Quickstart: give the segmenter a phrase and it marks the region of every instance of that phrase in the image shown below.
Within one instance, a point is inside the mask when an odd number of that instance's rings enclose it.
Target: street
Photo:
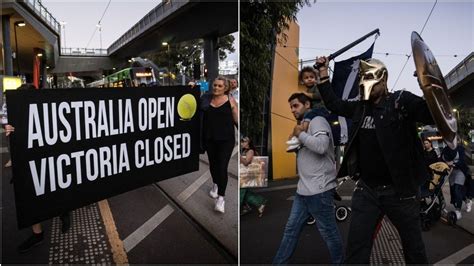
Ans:
[[[143,187],[73,211],[71,227],[67,233],[61,233],[61,222],[58,216],[42,223],[45,238],[43,243],[24,254],[17,253],[17,246],[31,235],[31,228],[26,228],[21,230],[17,229],[13,187],[10,181],[12,177],[11,168],[3,168],[9,157],[7,153],[5,137],[2,130],[2,193],[1,212],[2,224],[1,263],[61,264],[120,263],[140,264],[149,263],[174,263],[233,264],[237,263],[237,188],[237,156],[235,151],[229,166],[229,178],[226,201],[226,214],[219,214],[214,211],[214,200],[207,196],[212,184],[208,168],[207,155],[200,155],[200,170]]]
[[[255,210],[241,217],[241,252],[241,264],[265,263],[271,263],[274,255],[276,254],[291,207],[293,197],[296,190],[297,179],[274,181],[270,183],[268,188],[254,190],[267,199],[268,203],[262,218],[258,218]],[[461,228],[450,226],[439,221],[427,232],[423,232],[423,237],[429,262],[434,264],[439,262],[451,264],[474,264],[474,235]],[[329,253],[315,225],[305,225],[300,237],[297,248],[290,262],[296,264],[325,264],[330,263]],[[372,250],[371,264],[403,264],[404,260],[400,240],[395,228],[385,219],[381,229],[378,234]],[[343,200],[335,204],[350,206],[350,198],[354,185],[353,181],[349,180],[342,185],[338,190]],[[339,229],[346,244],[350,219],[338,223]]]

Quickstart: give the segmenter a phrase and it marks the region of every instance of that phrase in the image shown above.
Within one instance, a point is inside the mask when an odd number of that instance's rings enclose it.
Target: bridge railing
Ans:
[[[164,0],[154,8],[132,27],[111,45],[108,49],[109,54],[114,52],[147,29],[176,10],[188,3],[190,1],[184,0]]]
[[[60,24],[44,6],[42,5],[41,1],[37,0],[25,0],[21,1],[18,1],[24,3],[34,12],[48,25],[59,35],[60,33]]]
[[[107,49],[91,48],[61,48],[61,55],[78,56],[90,57],[91,56],[108,56]]]
[[[460,63],[444,77],[446,84],[448,88],[449,89],[456,85],[459,82],[472,73],[474,73],[474,52],[473,52],[469,55]]]

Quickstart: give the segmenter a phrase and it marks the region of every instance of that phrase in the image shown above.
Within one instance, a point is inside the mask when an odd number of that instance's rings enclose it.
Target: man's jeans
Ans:
[[[370,264],[370,258],[376,227],[385,214],[396,228],[401,238],[405,260],[407,264],[428,264],[421,232],[419,199],[416,197],[402,198],[397,194],[392,186],[382,187],[375,189],[370,188],[360,180],[359,180],[352,197],[352,207],[351,220],[348,238],[346,260],[346,264]]]
[[[334,207],[334,198],[335,188],[319,194],[308,196],[303,196],[296,193],[291,212],[286,225],[281,243],[272,264],[287,264],[296,247],[299,236],[310,214],[316,219],[317,226],[322,237],[325,241],[328,247],[331,258],[333,264],[341,264],[343,261],[343,251],[342,240],[337,227],[336,223]]]

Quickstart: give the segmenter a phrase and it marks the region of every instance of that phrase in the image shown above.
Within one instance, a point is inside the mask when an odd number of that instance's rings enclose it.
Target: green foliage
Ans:
[[[163,46],[158,50],[146,54],[145,57],[151,60],[159,67],[170,68],[171,72],[178,73],[180,66],[185,66],[187,75],[192,77],[192,67],[193,63],[200,63],[200,56],[203,51],[203,39],[196,39],[179,43],[170,43],[169,52],[167,46]],[[224,60],[227,58],[227,54],[235,52],[235,49],[233,44],[235,39],[233,35],[229,35],[218,38],[219,54],[219,59]]]
[[[257,1],[241,2],[240,9],[240,68],[241,72],[240,93],[241,133],[250,137],[259,145],[263,145],[260,141],[264,125],[264,104],[266,97],[270,96],[271,76],[271,70],[273,58],[273,52],[276,42],[286,40],[286,35],[281,33],[287,30],[291,21],[296,21],[296,14],[302,6],[310,4],[308,0],[290,1],[275,2],[259,0]],[[279,40],[276,38],[281,34]]]
[[[469,135],[470,130],[474,129],[474,111],[473,109],[465,108],[458,108],[459,112],[458,131],[459,133],[463,139],[467,139]]]

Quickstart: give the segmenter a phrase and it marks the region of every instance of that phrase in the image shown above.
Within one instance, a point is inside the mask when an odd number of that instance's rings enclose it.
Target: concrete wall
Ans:
[[[55,73],[82,72],[99,71],[103,69],[111,69],[115,67],[114,62],[115,61],[108,57],[79,57],[65,56],[61,56],[56,64],[56,67],[50,72]]]
[[[273,175],[274,180],[296,176],[296,158],[295,153],[287,153],[286,150],[287,147],[286,142],[294,127],[296,122],[289,108],[288,99],[291,94],[298,91],[298,57],[299,37],[299,25],[295,23],[291,23],[289,29],[286,33],[287,37],[286,43],[277,44],[275,54],[271,98],[271,104],[270,108],[271,114],[271,136]]]

